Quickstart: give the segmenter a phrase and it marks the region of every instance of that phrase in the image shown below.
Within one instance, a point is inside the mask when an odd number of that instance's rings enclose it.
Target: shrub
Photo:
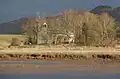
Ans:
[[[17,38],[12,38],[11,43],[10,45],[13,46],[20,46],[21,42],[22,41]]]

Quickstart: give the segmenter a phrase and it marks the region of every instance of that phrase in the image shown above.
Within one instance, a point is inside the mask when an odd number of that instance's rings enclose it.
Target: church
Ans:
[[[47,44],[48,38],[48,27],[47,23],[43,23],[43,25],[41,27],[39,32],[38,33],[37,40],[37,44]]]

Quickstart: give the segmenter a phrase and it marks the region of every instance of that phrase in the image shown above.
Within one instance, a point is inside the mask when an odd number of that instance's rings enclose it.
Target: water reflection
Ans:
[[[0,75],[1,79],[120,79],[120,75],[114,75],[100,76],[84,76],[80,75],[78,76],[64,75],[58,74],[60,75],[43,75],[33,74],[29,74],[27,75]]]
[[[54,64],[63,64],[65,62],[61,62],[59,61],[60,62],[56,62],[54,61],[55,62],[43,61],[8,61],[10,62],[6,61],[0,61],[0,64],[32,64],[41,65]]]
[[[60,61],[55,62],[51,61],[53,62],[47,61],[27,61],[20,63],[22,62],[16,61],[11,61],[7,62],[7,61],[5,62],[0,62],[1,67],[0,68],[0,79],[120,79],[120,66],[112,65],[113,66],[109,65],[103,66],[87,65],[71,64],[70,64]],[[23,67],[18,67],[18,64],[21,64],[25,66]],[[2,66],[3,65],[5,66]],[[39,67],[36,67],[37,66]]]

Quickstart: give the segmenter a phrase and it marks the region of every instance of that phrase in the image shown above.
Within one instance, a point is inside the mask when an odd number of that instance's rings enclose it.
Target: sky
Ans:
[[[120,0],[0,0],[0,23],[11,21],[24,17],[27,17],[36,16],[36,12],[39,12],[42,17],[56,14],[57,13],[66,9],[75,9],[90,10],[94,8],[99,5],[108,5],[113,7],[117,7],[120,6]]]

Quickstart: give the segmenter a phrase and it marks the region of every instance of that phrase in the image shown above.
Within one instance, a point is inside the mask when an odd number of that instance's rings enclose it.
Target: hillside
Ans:
[[[21,33],[21,28],[22,24],[29,18],[27,18],[23,17],[25,18],[20,18],[20,19],[8,22],[0,24],[0,34],[17,34]]]
[[[102,5],[98,6],[91,10],[91,12],[96,14],[100,14],[104,12],[108,13],[109,15],[113,17],[116,21],[120,22],[120,7],[112,8],[111,6],[107,6]]]
[[[0,24],[0,34],[18,34],[22,32],[21,26],[23,26],[21,25],[25,23],[24,22],[30,18],[29,16],[29,18],[25,17],[12,21]],[[98,6],[91,10],[90,12],[97,14],[102,14],[100,13],[106,12],[111,16],[117,21],[120,22],[120,7],[112,8],[111,6],[101,5],[99,6]]]

